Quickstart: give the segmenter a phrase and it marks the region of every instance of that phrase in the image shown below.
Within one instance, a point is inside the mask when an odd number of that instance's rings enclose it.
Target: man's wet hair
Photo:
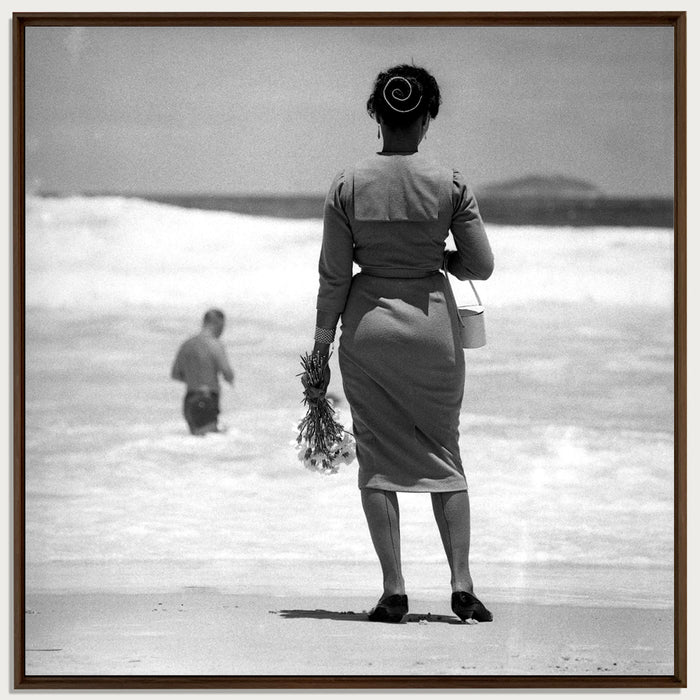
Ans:
[[[213,308],[206,311],[203,318],[203,324],[223,323],[225,319],[225,315],[220,309]]]

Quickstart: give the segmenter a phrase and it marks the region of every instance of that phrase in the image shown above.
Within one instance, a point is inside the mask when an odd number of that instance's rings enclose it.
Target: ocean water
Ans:
[[[140,590],[159,587],[208,586],[231,590],[280,585],[336,589],[348,586],[379,592],[380,576],[360,507],[355,464],[330,477],[304,471],[293,449],[294,425],[302,416],[299,355],[310,348],[314,324],[320,220],[266,218],[184,208],[132,198],[29,198],[26,233],[26,539],[28,590]],[[672,605],[673,525],[673,233],[671,229],[517,227],[488,225],[497,265],[493,278],[477,285],[487,311],[487,347],[466,351],[467,377],[461,424],[461,444],[472,503],[472,556],[477,583],[497,594],[536,588],[541,599],[640,605]],[[199,438],[188,435],[181,413],[182,386],[169,379],[169,368],[180,341],[197,331],[203,311],[212,304],[225,309],[229,321],[223,338],[236,373],[234,388],[224,387],[221,415],[228,432]],[[428,592],[443,588],[450,579],[427,495],[401,495],[403,545],[408,585]],[[351,424],[334,357],[331,391],[337,395],[342,423]],[[455,283],[457,299],[469,298],[469,286]]]

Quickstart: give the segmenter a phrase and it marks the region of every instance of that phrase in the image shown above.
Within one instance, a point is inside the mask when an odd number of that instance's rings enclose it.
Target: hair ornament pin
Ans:
[[[393,100],[399,103],[406,103],[412,98],[414,87],[410,81],[401,76],[393,76],[388,80],[383,89],[383,94],[386,104],[393,110],[400,113],[408,113],[414,111],[418,106],[423,98],[420,94],[415,104],[411,107],[407,109],[402,109],[393,104]],[[408,88],[406,93],[406,88],[402,85],[393,87],[387,96],[388,89],[393,81],[400,81],[405,84]]]

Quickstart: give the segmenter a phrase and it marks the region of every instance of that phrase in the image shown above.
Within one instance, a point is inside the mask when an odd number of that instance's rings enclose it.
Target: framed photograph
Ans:
[[[686,37],[684,12],[508,13],[348,13],[19,13],[13,14],[14,228],[14,685],[18,689],[686,688]],[[470,347],[463,328],[480,321],[480,340]]]

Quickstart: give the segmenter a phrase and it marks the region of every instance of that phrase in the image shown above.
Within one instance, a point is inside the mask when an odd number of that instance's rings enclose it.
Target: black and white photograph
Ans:
[[[145,687],[155,677],[263,688],[265,677],[315,687],[407,687],[468,687],[479,680],[579,687],[677,685],[685,640],[678,634],[679,490],[681,472],[678,333],[685,321],[677,269],[685,240],[678,233],[678,30],[685,13],[636,13],[632,22],[602,12],[589,22],[547,14],[512,23],[496,12],[487,20],[396,15],[392,22],[336,18],[170,15],[168,20],[128,15],[15,16],[15,109],[23,110],[14,173],[23,208],[15,236],[15,341],[22,344],[15,473],[22,499],[20,570],[22,612],[19,687],[80,687]]]

